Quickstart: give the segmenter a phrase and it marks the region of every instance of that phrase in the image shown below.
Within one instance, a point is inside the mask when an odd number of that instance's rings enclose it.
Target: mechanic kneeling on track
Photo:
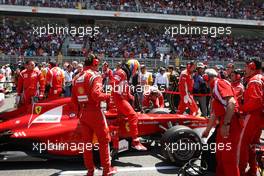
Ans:
[[[99,59],[93,55],[89,55],[85,60],[85,69],[75,77],[73,81],[72,96],[72,101],[76,106],[80,120],[80,126],[83,137],[84,143],[92,143],[93,139],[93,134],[95,133],[98,139],[99,145],[100,158],[101,164],[103,168],[103,176],[114,175],[117,171],[115,167],[111,167],[111,163],[109,150],[109,146],[110,138],[109,129],[104,115],[100,108],[100,102],[110,99],[110,95],[105,94],[101,91],[103,90],[102,83],[102,77],[97,71],[99,64]],[[91,176],[94,175],[94,170],[93,155],[92,150],[84,150],[84,159],[85,165],[88,170],[87,176]]]
[[[164,99],[162,94],[158,89],[158,87],[152,86],[144,93],[143,102],[143,107],[146,108],[150,109],[157,108],[164,108]]]
[[[216,153],[217,166],[216,169],[216,176],[240,176],[239,169],[237,161],[238,159],[237,155],[239,138],[242,128],[239,122],[239,117],[238,113],[239,107],[238,103],[236,99],[235,93],[229,82],[223,79],[217,78],[218,74],[214,69],[207,69],[203,76],[204,80],[208,83],[211,89],[212,93],[212,110],[214,114],[212,118],[219,121],[219,127],[217,133],[216,142],[217,146],[231,146],[227,148],[217,148]],[[208,132],[203,132],[208,134]]]

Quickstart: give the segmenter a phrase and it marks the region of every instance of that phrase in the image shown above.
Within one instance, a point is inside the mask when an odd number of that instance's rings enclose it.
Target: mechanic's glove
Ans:
[[[38,97],[41,101],[44,97],[44,92],[40,92],[39,97]]]

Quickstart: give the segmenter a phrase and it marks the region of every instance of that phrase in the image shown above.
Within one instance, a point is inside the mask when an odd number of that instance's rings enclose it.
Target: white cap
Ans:
[[[206,74],[210,77],[217,77],[218,75],[217,71],[215,69],[209,68],[211,69],[207,69],[205,70],[205,74]]]
[[[83,63],[82,65],[81,63],[76,66],[78,67],[83,67]]]

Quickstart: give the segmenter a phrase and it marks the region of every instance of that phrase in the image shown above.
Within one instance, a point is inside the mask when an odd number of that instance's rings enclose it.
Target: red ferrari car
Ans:
[[[73,111],[72,104],[70,98],[64,98],[55,100],[39,102],[26,107],[22,107],[4,112],[0,114],[0,151],[24,151],[30,154],[38,155],[42,157],[55,156],[67,156],[71,157],[80,155],[83,151],[84,147],[93,147],[97,146],[87,146],[83,144],[79,129],[77,113]],[[199,149],[194,150],[192,149],[179,150],[178,146],[180,143],[189,144],[196,144],[201,145],[201,139],[193,129],[205,127],[208,121],[206,118],[187,115],[170,114],[161,109],[155,109],[147,113],[139,113],[139,119],[138,124],[140,137],[146,137],[147,141],[155,142],[160,146],[164,157],[177,165],[182,165],[192,158],[199,157],[201,153]],[[126,118],[118,114],[114,108],[104,111],[110,129],[111,139],[111,147],[114,154],[121,151],[127,150],[129,145],[129,126]],[[94,144],[96,144],[96,135],[94,138]]]

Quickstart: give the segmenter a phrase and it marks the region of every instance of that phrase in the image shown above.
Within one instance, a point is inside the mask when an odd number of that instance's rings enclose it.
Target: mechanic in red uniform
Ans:
[[[112,175],[117,172],[116,168],[111,167],[109,144],[110,140],[109,129],[104,115],[100,107],[100,102],[110,99],[110,94],[104,94],[102,91],[102,78],[97,71],[99,64],[99,59],[94,55],[89,55],[85,60],[85,67],[83,71],[74,77],[72,91],[72,100],[76,106],[78,114],[79,114],[81,130],[83,137],[85,143],[91,144],[93,140],[93,134],[95,133],[98,139],[99,145],[100,158],[101,164],[103,168],[103,176]],[[84,150],[84,159],[85,165],[88,170],[87,176],[91,176],[94,175],[94,170],[93,155],[92,150]]]
[[[103,63],[103,68],[102,69],[103,73],[102,77],[105,78],[109,78],[111,81],[113,77],[113,71],[109,68],[109,64],[106,62]]]
[[[117,109],[119,113],[124,115],[124,116],[128,118],[129,127],[129,131],[132,139],[132,148],[143,151],[148,149],[141,144],[139,139],[138,136],[138,115],[128,101],[130,100],[134,100],[134,98],[130,93],[128,82],[128,81],[133,74],[135,74],[134,69],[135,68],[139,66],[140,66],[137,60],[132,60],[134,61],[129,60],[130,64],[130,68],[127,64],[122,64],[121,68],[117,69],[113,75],[112,86],[114,90],[112,91],[113,95],[113,99]]]
[[[152,86],[149,90],[144,93],[143,102],[143,107],[146,108],[151,108],[149,107],[156,108],[164,108],[164,99],[162,94],[158,89],[158,87]]]
[[[198,107],[192,95],[191,94],[193,91],[194,82],[192,73],[196,68],[194,61],[187,63],[187,67],[186,70],[182,71],[180,77],[179,83],[180,101],[178,108],[178,112],[179,114],[183,114],[187,108],[190,109],[190,114],[196,116],[198,113]]]
[[[264,127],[264,111],[263,113],[264,107],[264,77],[260,74],[261,68],[261,63],[260,59],[254,58],[255,59],[250,59],[246,62],[245,71],[245,76],[247,79],[247,85],[244,94],[244,103],[241,110],[246,116],[243,130],[240,137],[239,146],[240,149],[239,154],[240,159],[239,160],[239,165],[241,176],[247,175],[250,176],[256,176],[257,171],[257,167],[256,158],[255,152],[252,152],[251,146],[259,142],[260,136],[261,136],[261,132]],[[245,172],[246,169],[249,162],[250,169],[246,174]]]
[[[61,68],[58,67],[56,62],[55,60],[51,60],[49,63],[50,67],[49,71],[47,72],[46,79],[46,84],[48,85],[49,89],[49,91],[48,98],[51,99],[59,98],[62,92],[64,85],[64,81],[65,77],[64,72]]]
[[[45,89],[45,81],[43,76],[40,71],[36,70],[34,61],[30,61],[32,60],[26,62],[26,69],[20,72],[18,79],[17,88],[17,94],[16,103],[18,106],[20,101],[21,103],[21,105],[27,105],[32,103],[32,101],[33,97],[37,96],[41,99],[43,98]]]
[[[242,83],[241,84],[242,72],[240,69],[237,69],[233,71],[230,76],[231,84],[235,92],[237,99],[238,102],[241,107],[243,100],[244,87]]]
[[[239,106],[235,96],[235,93],[230,83],[223,79],[218,78],[218,73],[213,69],[206,69],[203,77],[205,81],[209,84],[212,94],[212,109],[214,116],[215,120],[219,120],[219,127],[217,133],[216,142],[217,146],[226,146],[221,149],[217,147],[216,154],[217,167],[216,168],[216,176],[240,176],[239,171],[238,162],[237,164],[238,156],[237,158],[238,144],[239,138],[242,127],[240,126],[238,113],[239,109]]]

